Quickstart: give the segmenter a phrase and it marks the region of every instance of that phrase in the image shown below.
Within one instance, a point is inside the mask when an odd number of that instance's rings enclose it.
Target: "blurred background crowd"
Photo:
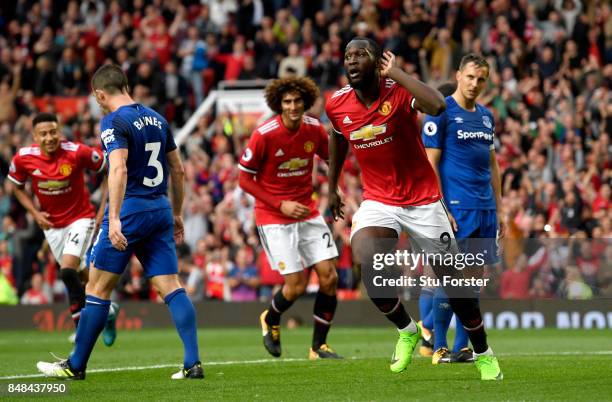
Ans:
[[[128,75],[135,100],[164,114],[175,129],[181,127],[219,81],[262,80],[289,75],[313,77],[321,89],[321,97],[309,113],[328,123],[324,110],[325,98],[346,84],[342,62],[344,45],[354,36],[368,36],[395,53],[404,70],[434,86],[452,81],[460,58],[468,52],[485,53],[492,67],[487,89],[478,101],[494,110],[497,154],[503,177],[503,210],[508,228],[502,264],[486,271],[495,281],[483,291],[490,297],[520,299],[556,297],[574,299],[612,296],[612,216],[610,212],[612,104],[612,19],[610,2],[602,0],[421,0],[154,0],[114,1],[18,0],[0,5],[0,170],[3,182],[0,191],[0,303],[42,304],[64,299],[63,286],[57,277],[57,266],[36,223],[10,195],[6,178],[10,161],[17,149],[31,143],[31,117],[38,111],[63,112],[57,98],[76,97],[76,113],[62,119],[62,128],[66,138],[99,147],[99,112],[89,96],[89,80],[101,63],[116,62]],[[246,125],[240,114],[222,112],[203,115],[182,148],[187,175],[185,209],[186,243],[178,248],[180,274],[193,301],[211,299],[231,301],[266,300],[283,279],[269,267],[259,242],[253,219],[253,199],[238,188],[236,163],[254,127]],[[353,266],[349,244],[350,220],[361,201],[360,173],[355,158],[348,156],[342,180],[347,220],[333,223],[327,210],[326,164],[318,160],[313,179],[319,209],[332,226],[339,254],[340,299],[360,298],[359,273]],[[116,292],[122,300],[156,299],[135,258],[126,271]],[[94,202],[99,202],[99,177],[92,175],[88,181]],[[313,274],[309,289],[316,293],[317,284]]]

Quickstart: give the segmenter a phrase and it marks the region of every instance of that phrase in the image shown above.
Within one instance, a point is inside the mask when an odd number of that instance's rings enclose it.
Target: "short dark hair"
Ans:
[[[355,37],[350,40],[350,41],[347,45],[347,46],[354,41],[363,41],[367,43],[368,45],[369,50],[372,51],[375,61],[379,60],[382,56],[382,49],[380,45],[375,41],[372,39],[368,37]]]
[[[452,95],[456,90],[457,86],[457,84],[453,82],[447,82],[437,87],[437,90],[445,97]]]
[[[304,110],[310,109],[318,97],[319,95],[319,89],[313,80],[307,77],[288,77],[272,80],[266,87],[264,93],[265,100],[269,108],[277,114],[282,114],[282,108],[281,104],[283,96],[287,93],[292,92],[298,92],[301,96],[304,103]]]
[[[469,53],[462,57],[461,62],[460,60],[459,70],[461,70],[470,63],[474,63],[479,67],[486,67],[490,72],[490,66],[486,59],[483,55],[476,53]]]
[[[52,113],[39,113],[34,117],[32,121],[32,125],[33,127],[40,123],[47,122],[52,122],[59,123],[58,119],[56,115]]]
[[[106,64],[99,68],[94,74],[92,78],[92,88],[95,90],[103,90],[112,95],[123,92],[128,92],[128,82],[127,77],[121,68],[114,64]]]

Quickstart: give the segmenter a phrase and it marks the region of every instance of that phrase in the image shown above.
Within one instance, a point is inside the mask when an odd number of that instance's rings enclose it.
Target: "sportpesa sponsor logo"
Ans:
[[[473,132],[461,130],[456,131],[458,135],[458,139],[462,140],[473,139],[482,139],[490,141],[493,141],[493,135],[494,134],[481,131]]]

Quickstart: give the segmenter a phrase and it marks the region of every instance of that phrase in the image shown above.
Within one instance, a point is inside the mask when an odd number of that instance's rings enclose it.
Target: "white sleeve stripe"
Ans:
[[[336,129],[331,121],[330,120],[330,125],[332,129],[335,133],[340,135],[342,134],[341,131]]]
[[[102,163],[101,167],[95,172],[102,172],[106,165],[106,159],[103,155],[102,159]]]
[[[410,104],[411,107],[414,111],[414,106],[416,98],[413,97],[413,98]]]
[[[257,171],[250,169],[246,167],[241,164],[238,164],[238,168],[243,171],[253,174],[257,174]]]
[[[22,186],[20,185],[24,185],[24,183],[19,181],[18,180],[14,178],[9,174],[8,176],[7,174],[7,178],[16,184]]]

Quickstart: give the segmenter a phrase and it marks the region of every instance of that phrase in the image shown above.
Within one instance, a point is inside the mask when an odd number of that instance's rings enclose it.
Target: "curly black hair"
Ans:
[[[277,114],[282,114],[282,108],[281,104],[283,96],[287,93],[294,92],[299,92],[304,103],[304,110],[309,110],[319,96],[319,89],[313,80],[307,77],[289,77],[272,80],[265,88],[264,95],[268,107]]]

